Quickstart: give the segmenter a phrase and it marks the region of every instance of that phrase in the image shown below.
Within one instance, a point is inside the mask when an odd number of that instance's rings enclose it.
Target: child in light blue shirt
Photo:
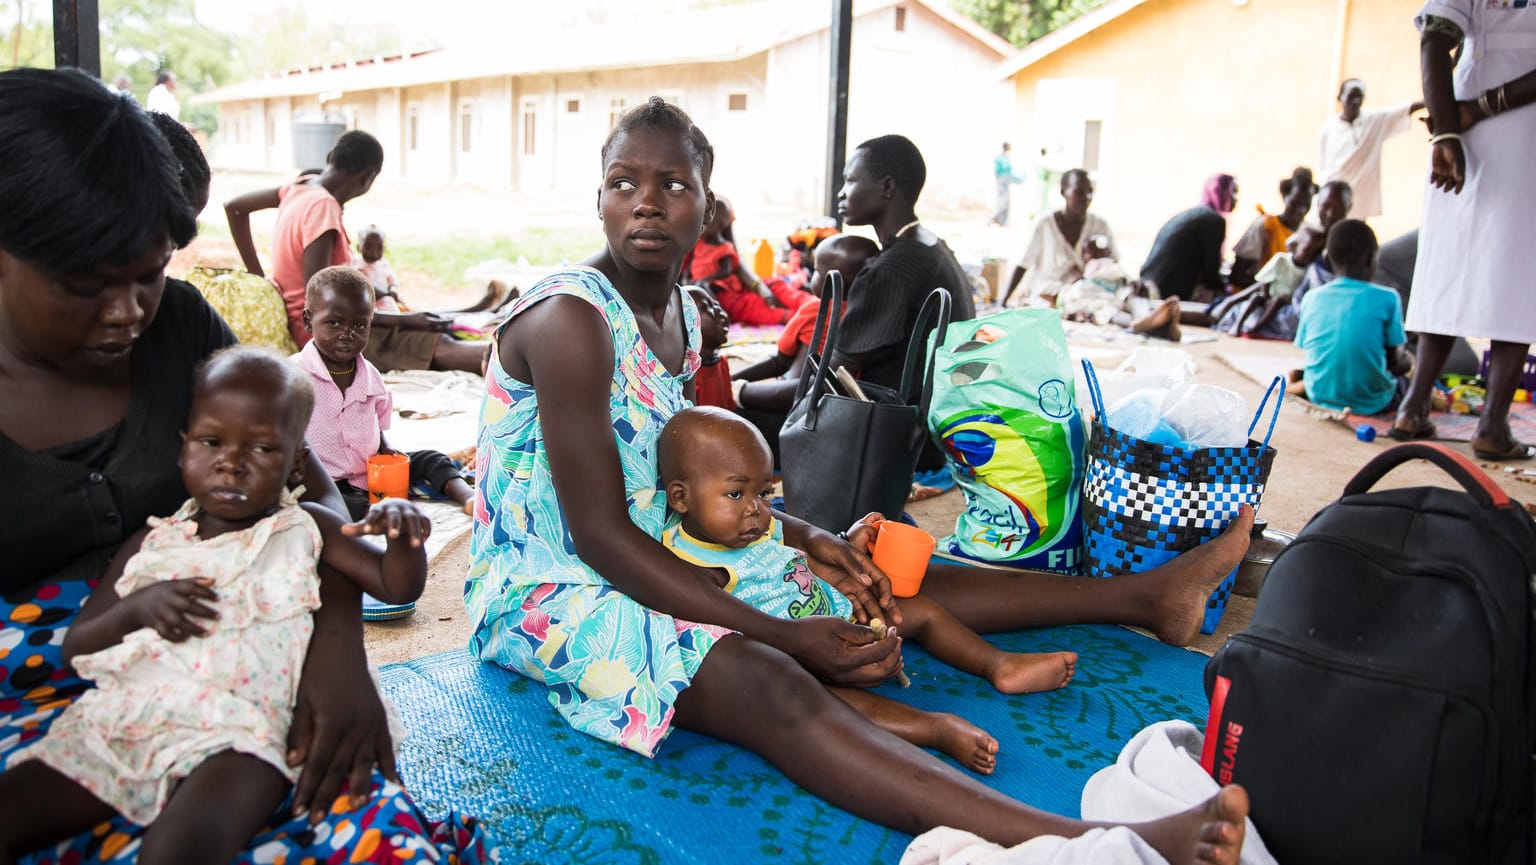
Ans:
[[[828,615],[847,618],[853,609],[849,599],[814,574],[804,552],[784,544],[782,526],[769,507],[774,482],[771,453],[757,429],[732,412],[702,405],[675,414],[663,428],[658,445],[659,479],[673,515],[663,532],[662,543],[680,558],[713,572],[717,586],[751,606],[776,618],[793,619]],[[917,641],[941,660],[986,679],[1004,693],[1015,694],[1063,688],[1073,677],[1077,655],[1071,652],[1009,653],[992,646],[927,597],[901,598],[902,636]],[[956,715],[926,712],[860,689],[832,688],[833,692],[882,728],[910,742],[945,752],[973,771],[987,775],[994,770],[998,743],[991,735]]]
[[[1374,274],[1378,243],[1373,231],[1361,220],[1341,220],[1329,231],[1325,254],[1336,278],[1302,297],[1296,344],[1306,351],[1305,369],[1292,373],[1292,380],[1302,386],[1307,399],[1326,408],[1347,409],[1357,414],[1370,415],[1394,409],[1406,390],[1407,376],[1414,358],[1403,346],[1406,340],[1400,296],[1392,289],[1368,282]]]

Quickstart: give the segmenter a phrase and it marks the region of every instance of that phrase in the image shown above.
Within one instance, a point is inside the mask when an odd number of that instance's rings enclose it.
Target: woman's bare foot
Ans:
[[[1193,642],[1203,621],[1207,598],[1228,574],[1239,565],[1248,548],[1254,517],[1253,509],[1246,504],[1221,535],[1183,554],[1151,573],[1167,581],[1159,595],[1160,608],[1151,629],[1161,641],[1174,645],[1185,646]]]
[[[1059,689],[1066,686],[1073,678],[1078,657],[1075,652],[1064,651],[1048,653],[1004,653],[988,678],[997,690],[1005,694],[1020,694]]]
[[[463,312],[477,312],[490,310],[496,307],[505,298],[506,288],[500,280],[493,279],[488,282],[484,295],[474,303],[464,308]]]
[[[953,758],[964,767],[979,774],[991,774],[996,767],[997,740],[986,732],[960,716],[949,713],[931,713],[932,725],[929,746]]]
[[[1180,306],[1177,297],[1167,299],[1148,315],[1133,324],[1131,328],[1133,332],[1144,334],[1177,342],[1181,341],[1181,331],[1179,327]]]
[[[1239,785],[1229,785],[1213,797],[1195,808],[1155,821],[1129,826],[1174,865],[1237,865],[1245,834],[1245,821],[1250,807],[1246,791]]]

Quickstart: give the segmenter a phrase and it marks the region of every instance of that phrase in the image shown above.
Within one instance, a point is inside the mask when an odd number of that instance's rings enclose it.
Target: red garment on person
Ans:
[[[714,362],[704,360],[695,376],[695,404],[701,406],[714,406],[735,411],[736,405],[732,394],[730,369],[727,359],[718,355]]]
[[[764,282],[783,307],[774,307],[757,293],[743,286],[737,274],[740,262],[735,246],[728,241],[716,244],[700,238],[690,255],[686,275],[691,283],[710,286],[733,323],[745,326],[783,324],[794,310],[814,297],[805,291],[789,287],[783,279],[773,278]],[[716,276],[723,270],[727,271],[725,276]]]
[[[782,355],[793,357],[797,355],[801,345],[810,345],[813,337],[820,304],[820,300],[814,296],[794,310],[777,339],[777,350]]]

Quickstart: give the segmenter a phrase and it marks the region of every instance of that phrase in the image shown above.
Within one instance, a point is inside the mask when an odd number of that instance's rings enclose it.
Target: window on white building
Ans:
[[[522,111],[522,146],[521,151],[523,155],[532,156],[536,154],[537,110],[537,102],[532,100],[523,102]]]
[[[905,32],[907,21],[907,8],[904,6],[896,6],[894,10],[894,30],[897,32]]]
[[[625,100],[622,98],[614,98],[610,100],[609,123],[610,130],[616,127],[625,112]]]
[[[747,108],[747,93],[731,93],[728,97],[728,111],[745,111]]]
[[[418,106],[410,106],[407,110],[407,149],[412,152],[419,150],[419,119],[420,111]]]
[[[1085,121],[1084,126],[1082,167],[1090,172],[1097,172],[1099,168],[1102,128],[1103,124],[1102,120],[1094,119]]]
[[[460,106],[459,119],[459,150],[467,154],[473,150],[474,115],[474,108],[473,103],[465,103]]]
[[[578,114],[581,110],[581,100],[577,98],[566,99],[566,112],[569,114]]]

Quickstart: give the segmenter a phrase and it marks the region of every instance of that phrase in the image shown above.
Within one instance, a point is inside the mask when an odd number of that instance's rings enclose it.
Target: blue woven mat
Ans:
[[[383,667],[381,681],[412,732],[401,748],[400,769],[406,785],[430,814],[442,814],[450,805],[481,818],[511,863],[895,863],[911,837],[864,821],[799,790],[758,757],[733,746],[681,730],[673,732],[652,761],[570,730],[549,705],[542,686],[458,651]],[[1001,696],[980,679],[955,671],[910,644],[905,650],[911,689],[886,686],[881,693],[926,709],[956,712],[989,731],[1001,743],[997,770],[986,783],[1036,807],[1077,817],[1082,787],[1091,773],[1110,763],[1131,735],[1153,721],[1179,717],[1203,725],[1206,704],[1200,680],[1206,657],[1166,646],[1121,627],[1074,626],[991,636],[993,642],[1010,651],[1074,650],[1081,654],[1074,683],[1062,691],[1014,697]]]

